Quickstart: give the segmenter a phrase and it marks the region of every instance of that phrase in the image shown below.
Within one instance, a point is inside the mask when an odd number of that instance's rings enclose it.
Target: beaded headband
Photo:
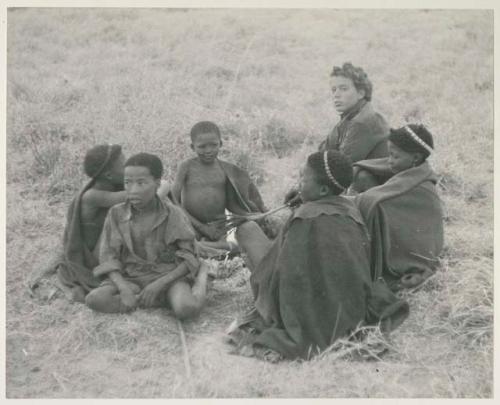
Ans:
[[[345,190],[345,188],[337,182],[332,173],[328,164],[328,153],[326,150],[323,155],[324,165],[326,174],[330,181],[337,187],[342,190]]]
[[[405,126],[404,128],[410,135],[412,139],[425,149],[432,155],[433,149],[419,137],[417,135],[409,126]]]

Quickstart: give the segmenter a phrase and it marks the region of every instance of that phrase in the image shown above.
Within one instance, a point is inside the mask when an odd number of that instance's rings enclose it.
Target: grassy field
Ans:
[[[7,245],[6,390],[8,398],[67,397],[492,397],[493,376],[493,13],[488,11],[208,10],[116,9],[16,9],[8,12],[7,109]],[[418,292],[405,294],[411,305],[410,319],[392,335],[391,350],[379,361],[358,361],[331,353],[308,362],[283,362],[276,365],[231,355],[221,335],[236,314],[251,303],[247,269],[242,268],[226,279],[214,280],[206,308],[199,319],[183,324],[190,358],[190,374],[186,371],[177,321],[165,310],[140,310],[128,315],[95,314],[81,304],[70,304],[46,282],[37,296],[31,298],[25,287],[31,273],[47,261],[61,239],[68,202],[85,180],[81,168],[83,154],[92,145],[107,142],[121,143],[127,156],[141,150],[159,154],[167,168],[166,179],[171,179],[180,160],[190,155],[188,132],[193,123],[206,118],[221,124],[224,146],[222,157],[248,169],[258,184],[268,207],[277,206],[288,188],[296,182],[299,167],[338,120],[329,95],[328,76],[332,66],[348,61],[364,67],[374,84],[374,105],[394,127],[413,121],[426,123],[434,134],[437,153],[432,162],[440,178],[440,189],[446,213],[446,247],[438,273]]]

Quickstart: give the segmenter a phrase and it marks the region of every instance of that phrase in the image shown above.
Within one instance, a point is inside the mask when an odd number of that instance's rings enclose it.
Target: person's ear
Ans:
[[[413,156],[413,165],[414,167],[419,165],[424,161],[424,157],[422,153],[418,152],[415,152]]]
[[[158,190],[161,184],[161,178],[157,178],[159,179],[155,179],[155,184],[156,190]]]
[[[330,189],[329,187],[325,185],[321,185],[319,190],[319,194],[321,197],[325,197],[326,196],[330,193]]]
[[[357,92],[360,97],[360,100],[365,98],[366,94],[366,93],[365,89],[357,89]]]

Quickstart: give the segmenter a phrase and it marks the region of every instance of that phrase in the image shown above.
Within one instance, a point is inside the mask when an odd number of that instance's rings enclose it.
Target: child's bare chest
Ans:
[[[186,186],[209,187],[214,187],[218,188],[224,186],[226,182],[226,176],[224,172],[219,165],[207,166],[199,166],[197,165],[189,169],[186,180]]]

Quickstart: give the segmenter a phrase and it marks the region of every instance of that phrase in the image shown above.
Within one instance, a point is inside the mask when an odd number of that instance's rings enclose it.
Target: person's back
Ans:
[[[126,194],[123,190],[123,167],[125,160],[124,156],[119,145],[99,145],[88,152],[85,158],[84,165],[85,172],[92,180],[92,184],[84,189],[80,197],[80,219],[83,238],[84,242],[89,250],[93,252],[98,242],[104,223],[107,213],[110,207],[121,202],[125,201]],[[97,252],[94,256],[98,256]]]
[[[397,130],[392,130],[389,139],[389,158],[362,162],[355,164],[376,174],[384,183],[359,194],[356,198],[359,207],[372,236],[372,278],[383,276],[394,290],[416,286],[432,275],[439,262],[438,258],[443,246],[443,223],[441,203],[435,187],[437,179],[429,164],[426,160],[433,149],[432,135],[423,126],[409,125]]]

